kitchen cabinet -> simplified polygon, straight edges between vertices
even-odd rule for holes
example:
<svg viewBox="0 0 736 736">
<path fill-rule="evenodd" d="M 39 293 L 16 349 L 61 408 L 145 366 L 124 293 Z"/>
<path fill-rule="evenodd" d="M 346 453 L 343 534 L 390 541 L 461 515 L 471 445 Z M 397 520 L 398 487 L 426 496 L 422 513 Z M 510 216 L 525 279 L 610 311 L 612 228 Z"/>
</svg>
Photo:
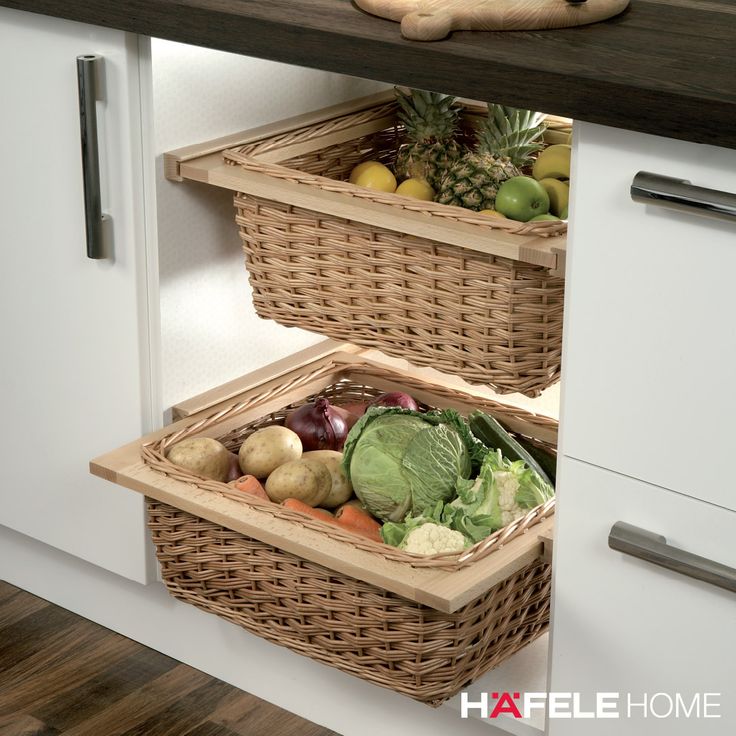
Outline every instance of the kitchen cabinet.
<svg viewBox="0 0 736 736">
<path fill-rule="evenodd" d="M 154 364 L 151 358 L 149 321 L 155 318 L 156 305 L 149 307 L 149 288 L 155 289 L 155 253 L 146 221 L 146 130 L 141 117 L 141 79 L 145 72 L 147 41 L 121 32 L 1 8 L 0 13 L 0 95 L 3 101 L 0 240 L 3 252 L 0 286 L 2 360 L 0 394 L 5 420 L 1 453 L 4 475 L 0 499 L 0 523 L 130 579 L 145 582 L 149 576 L 143 500 L 88 475 L 88 457 L 157 425 L 153 410 Z M 98 110 L 103 211 L 110 215 L 112 242 L 111 257 L 93 261 L 86 256 L 76 56 L 92 53 L 104 56 L 104 78 Z"/>
<path fill-rule="evenodd" d="M 236 125 L 262 123 L 377 89 L 383 85 L 158 41 L 157 70 L 152 69 L 150 39 L 118 31 L 0 7 L 0 55 L 7 71 L 1 83 L 6 113 L 3 117 L 2 241 L 5 267 L 0 274 L 2 313 L 19 315 L 16 320 L 3 319 L 2 399 L 16 423 L 1 452 L 11 478 L 3 488 L 0 523 L 141 583 L 155 572 L 141 499 L 87 475 L 89 458 L 160 426 L 165 407 L 321 339 L 316 335 L 277 327 L 254 316 L 237 236 L 231 221 L 231 196 L 194 196 L 172 187 L 155 170 L 156 151 Z M 98 261 L 86 259 L 76 57 L 87 52 L 103 56 L 98 113 L 103 210 L 110 216 L 113 257 Z M 45 474 L 54 481 L 29 493 L 20 493 L 42 447 Z M 250 96 L 232 93 L 247 77 Z M 190 95 L 198 95 L 201 105 L 193 112 Z"/>
<path fill-rule="evenodd" d="M 552 689 L 707 690 L 729 692 L 724 680 L 732 595 L 646 566 L 604 548 L 608 527 L 618 517 L 662 532 L 682 546 L 734 565 L 724 541 L 733 537 L 733 496 L 723 480 L 732 395 L 727 388 L 734 356 L 730 275 L 733 269 L 732 227 L 631 203 L 628 192 L 634 173 L 645 168 L 733 192 L 734 151 L 586 124 L 577 125 L 565 332 L 563 450 L 556 572 Z M 192 367 L 170 360 L 179 387 L 165 383 L 166 402 L 159 401 L 156 353 L 158 300 L 149 140 L 146 41 L 96 27 L 4 10 L 0 11 L 0 57 L 12 73 L 3 77 L 3 154 L 2 283 L 3 333 L 3 403 L 14 422 L 2 454 L 10 471 L 2 494 L 1 524 L 134 580 L 147 580 L 142 504 L 136 495 L 86 476 L 87 459 L 155 428 L 160 408 L 184 397 L 183 384 L 198 390 L 227 378 L 211 373 L 215 361 Z M 578 73 L 574 60 L 565 59 L 564 79 L 579 90 L 555 110 L 559 77 L 541 82 L 538 66 L 517 61 L 577 42 L 595 45 L 596 29 L 524 36 L 502 33 L 492 45 L 460 35 L 436 52 L 442 68 L 427 62 L 428 49 L 416 53 L 360 14 L 348 31 L 310 20 L 311 37 L 339 36 L 340 45 L 279 43 L 308 21 L 297 12 L 277 27 L 257 18 L 261 33 L 242 33 L 158 9 L 156 1 L 131 14 L 126 3 L 63 4 L 59 12 L 78 15 L 101 9 L 99 18 L 133 30 L 150 11 L 143 34 L 179 23 L 188 40 L 241 50 L 323 68 L 339 68 L 349 51 L 351 69 L 396 82 L 415 82 L 465 94 L 503 88 L 506 102 L 531 106 L 544 99 L 545 109 L 648 130 L 659 117 L 667 134 L 734 145 L 731 126 L 712 123 L 732 105 L 704 65 L 691 63 L 700 39 L 688 40 L 689 76 L 653 93 L 649 73 L 672 75 L 674 60 L 652 67 L 634 54 L 613 78 L 607 46 L 586 49 L 601 56 L 594 75 Z M 386 726 L 470 730 L 446 709 L 435 714 L 264 643 L 246 633 L 167 599 L 158 585 L 144 589 L 55 554 L 3 529 L 3 576 L 317 721 L 326 715 L 349 736 Z M 217 219 L 200 191 L 181 195 L 159 179 L 159 216 L 171 234 L 166 264 L 177 289 L 167 313 L 190 316 L 202 301 L 220 301 L 223 292 L 206 279 L 232 213 L 228 195 L 219 198 Z M 104 206 L 115 226 L 115 260 L 96 263 L 85 260 L 74 57 L 89 50 L 106 56 L 106 100 L 100 104 Z M 620 21 L 626 33 L 638 34 L 637 19 L 661 33 L 679 33 L 700 9 L 664 9 L 679 20 L 663 32 L 655 17 L 664 3 L 646 2 Z M 264 331 L 241 347 L 251 360 L 269 361 L 294 348 L 293 333 Z M 220 107 L 234 97 L 231 87 L 213 104 L 199 98 L 187 116 L 223 120 Z M 207 319 L 194 332 L 183 318 L 178 356 L 190 354 L 191 339 L 213 340 Z M 523 680 L 493 679 L 490 689 L 544 690 L 544 684 L 525 673 Z M 621 102 L 620 88 L 631 82 L 639 103 L 636 120 Z M 550 721 L 550 736 L 573 734 L 582 722 Z M 160 151 L 227 131 L 209 130 L 163 144 Z M 42 454 L 45 484 L 28 484 L 28 471 Z M 264 677 L 241 664 L 266 658 L 272 665 Z M 650 720 L 634 733 L 652 733 L 675 720 Z M 279 341 L 276 353 L 265 358 L 251 346 Z M 235 12 L 244 24 L 257 6 L 238 4 Z M 221 283 L 245 280 L 230 267 L 222 269 Z M 484 59 L 475 74 L 467 74 L 466 55 Z M 225 353 L 233 332 L 220 329 L 218 348 Z M 296 110 L 279 110 L 271 120 L 308 109 L 300 99 Z M 339 687 L 343 703 L 332 711 L 330 693 Z M 732 712 L 728 718 L 700 723 L 733 726 Z M 505 72 L 512 59 L 525 78 Z M 504 728 L 521 734 L 523 726 L 510 720 Z M 182 84 L 173 96 L 184 98 L 191 89 Z M 130 621 L 126 604 L 135 602 L 136 617 Z M 252 98 L 242 94 L 246 107 L 259 107 Z M 33 9 L 54 10 L 48 0 Z M 728 30 L 715 34 L 727 46 Z M 202 73 L 195 59 L 186 68 Z M 243 120 L 238 127 L 268 122 Z M 639 595 L 637 606 L 620 607 Z"/>
<path fill-rule="evenodd" d="M 559 467 L 559 510 L 556 521 L 553 594 L 553 625 L 550 691 L 579 693 L 582 710 L 595 710 L 596 693 L 618 693 L 619 719 L 548 719 L 548 736 L 618 736 L 623 733 L 651 736 L 719 736 L 733 733 L 736 720 L 733 653 L 736 600 L 733 593 L 608 548 L 608 533 L 619 520 L 664 536 L 671 545 L 736 568 L 736 513 L 565 457 Z M 701 718 L 669 715 L 665 717 L 678 694 L 689 710 L 698 695 Z M 709 696 L 711 718 L 704 718 L 704 693 L 719 694 Z M 642 706 L 633 706 L 627 718 L 629 696 L 632 704 L 648 702 L 646 714 Z"/>
<path fill-rule="evenodd" d="M 729 192 L 736 190 L 736 152 L 578 122 L 575 132 L 571 222 L 567 266 L 560 442 L 562 457 L 558 476 L 549 690 L 579 693 L 584 710 L 595 710 L 596 693 L 619 693 L 620 719 L 548 719 L 548 736 L 631 734 L 732 734 L 736 720 L 733 693 L 732 631 L 736 615 L 734 593 L 608 549 L 608 534 L 619 520 L 663 536 L 675 547 L 736 568 L 733 540 L 736 530 L 736 501 L 725 460 L 731 453 L 730 414 L 736 407 L 730 387 L 736 355 L 736 334 L 730 317 L 736 306 L 732 281 L 736 260 L 734 225 L 631 200 L 630 188 L 639 171 L 690 180 L 696 185 Z M 710 710 L 720 718 L 702 718 L 705 693 L 721 706 Z M 683 716 L 698 696 L 701 718 L 694 721 Z M 647 718 L 637 705 L 628 720 L 628 699 L 640 704 L 649 699 Z"/>
<path fill-rule="evenodd" d="M 736 509 L 736 497 L 724 459 L 732 455 L 731 417 L 736 413 L 736 393 L 732 388 L 736 359 L 736 288 L 736 234 L 735 225 L 633 202 L 629 193 L 633 178 L 640 170 L 683 179 L 707 188 L 736 192 L 736 151 L 580 123 L 576 127 L 568 277 L 563 368 L 562 447 L 564 454 L 731 509 Z"/>
</svg>

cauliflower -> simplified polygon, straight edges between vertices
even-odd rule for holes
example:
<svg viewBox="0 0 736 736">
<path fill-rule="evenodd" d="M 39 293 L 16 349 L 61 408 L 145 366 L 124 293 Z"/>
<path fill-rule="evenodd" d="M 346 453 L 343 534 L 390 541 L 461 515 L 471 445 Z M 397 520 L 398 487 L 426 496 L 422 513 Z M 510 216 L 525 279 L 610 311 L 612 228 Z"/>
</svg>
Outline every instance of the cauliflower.
<svg viewBox="0 0 736 736">
<path fill-rule="evenodd" d="M 517 501 L 516 496 L 520 486 L 519 479 L 513 473 L 505 471 L 497 471 L 493 474 L 498 491 L 498 503 L 501 513 L 501 520 L 502 526 L 506 526 L 529 511 L 529 509 L 519 505 Z"/>
<path fill-rule="evenodd" d="M 523 516 L 530 510 L 553 496 L 554 490 L 522 461 L 510 461 L 504 458 L 500 450 L 490 450 L 483 462 L 478 477 L 474 480 L 457 480 L 457 498 L 445 505 L 441 515 L 442 523 L 463 533 L 470 542 L 474 543 Z"/>
<path fill-rule="evenodd" d="M 411 553 L 429 555 L 441 553 L 448 553 L 461 552 L 465 547 L 465 538 L 462 533 L 452 530 L 447 527 L 431 522 L 427 522 L 411 530 L 406 536 L 400 546 L 404 550 Z"/>
</svg>

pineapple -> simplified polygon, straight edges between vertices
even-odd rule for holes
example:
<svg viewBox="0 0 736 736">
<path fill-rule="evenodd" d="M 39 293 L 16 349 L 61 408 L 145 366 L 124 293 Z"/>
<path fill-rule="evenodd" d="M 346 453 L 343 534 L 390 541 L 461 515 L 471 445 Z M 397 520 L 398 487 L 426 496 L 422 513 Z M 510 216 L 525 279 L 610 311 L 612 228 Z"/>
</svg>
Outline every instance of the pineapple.
<svg viewBox="0 0 736 736">
<path fill-rule="evenodd" d="M 531 163 L 533 154 L 543 146 L 539 141 L 544 129 L 540 114 L 496 105 L 490 105 L 488 116 L 478 133 L 478 141 L 475 150 L 464 155 L 461 159 L 451 166 L 440 180 L 437 199 L 439 203 L 463 207 L 477 211 L 494 208 L 496 195 L 500 185 L 508 179 L 522 174 L 520 168 Z"/>
<path fill-rule="evenodd" d="M 495 156 L 508 157 L 516 167 L 521 168 L 530 165 L 533 161 L 532 155 L 544 148 L 541 139 L 546 127 L 544 123 L 544 114 L 495 104 L 489 105 L 488 118 L 484 127 L 484 132 L 488 138 L 488 146 Z"/>
<path fill-rule="evenodd" d="M 462 150 L 454 138 L 458 124 L 459 110 L 455 105 L 455 97 L 419 90 L 411 90 L 409 95 L 396 88 L 397 101 L 399 106 L 398 117 L 405 126 L 409 141 L 401 146 L 398 152 L 395 168 L 397 179 L 415 178 L 425 180 L 435 191 L 442 175 L 460 156 Z"/>
<path fill-rule="evenodd" d="M 462 207 L 478 211 L 486 209 L 494 209 L 496 195 L 501 184 L 512 177 L 520 175 L 519 169 L 507 158 L 498 158 L 489 153 L 477 151 L 467 154 L 449 169 L 441 179 L 436 202 Z"/>
</svg>

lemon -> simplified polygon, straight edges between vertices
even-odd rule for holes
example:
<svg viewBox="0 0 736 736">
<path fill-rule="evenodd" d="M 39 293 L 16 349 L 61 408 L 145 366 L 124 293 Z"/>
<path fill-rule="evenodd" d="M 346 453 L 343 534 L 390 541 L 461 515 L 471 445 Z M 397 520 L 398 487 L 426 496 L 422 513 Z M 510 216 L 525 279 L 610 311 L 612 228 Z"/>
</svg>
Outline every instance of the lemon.
<svg viewBox="0 0 736 736">
<path fill-rule="evenodd" d="M 431 186 L 424 180 L 416 178 L 409 178 L 401 183 L 396 190 L 396 194 L 427 201 L 433 201 L 435 193 Z"/>
<path fill-rule="evenodd" d="M 548 147 L 541 152 L 534 164 L 533 169 L 533 175 L 535 179 L 540 180 L 548 178 L 559 179 L 570 179 L 571 146 L 566 144 L 557 144 Z"/>
<path fill-rule="evenodd" d="M 550 200 L 550 212 L 559 217 L 563 210 L 567 209 L 569 200 L 569 184 L 560 180 L 551 178 L 540 179 L 540 183 L 546 190 Z"/>
<path fill-rule="evenodd" d="M 360 163 L 353 168 L 350 175 L 349 179 L 350 183 L 356 183 L 357 178 L 365 171 L 370 168 L 374 166 L 383 166 L 380 162 L 371 160 Z"/>
<path fill-rule="evenodd" d="M 490 209 L 485 209 L 478 212 L 480 214 L 501 219 L 509 219 L 504 215 L 496 210 Z"/>
<path fill-rule="evenodd" d="M 375 161 L 373 166 L 366 167 L 355 179 L 353 183 L 359 186 L 378 191 L 389 192 L 395 192 L 397 184 L 396 180 L 392 172 L 385 166 Z"/>
</svg>

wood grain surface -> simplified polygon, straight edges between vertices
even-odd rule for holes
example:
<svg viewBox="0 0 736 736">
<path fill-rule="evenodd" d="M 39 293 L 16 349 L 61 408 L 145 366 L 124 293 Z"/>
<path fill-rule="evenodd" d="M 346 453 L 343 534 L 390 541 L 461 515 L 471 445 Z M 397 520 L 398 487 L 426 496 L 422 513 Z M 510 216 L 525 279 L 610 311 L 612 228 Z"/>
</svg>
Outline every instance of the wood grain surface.
<svg viewBox="0 0 736 736">
<path fill-rule="evenodd" d="M 292 736 L 336 736 L 333 732 L 309 722 L 227 684 L 8 584 L 0 581 L 0 731 L 3 736 Z"/>
<path fill-rule="evenodd" d="M 357 6 L 374 15 L 400 22 L 402 35 L 406 38 L 421 41 L 434 41 L 443 39 L 454 30 L 495 31 L 539 30 L 564 28 L 598 22 L 615 16 L 627 7 L 629 0 L 588 0 L 584 2 L 568 2 L 564 0 L 353 0 Z"/>
<path fill-rule="evenodd" d="M 618 17 L 595 25 L 550 31 L 480 33 L 456 32 L 447 40 L 428 45 L 403 39 L 396 24 L 364 13 L 346 0 L 80 0 L 0 0 L 0 6 L 12 7 L 243 54 L 529 108 L 611 126 L 736 148 L 736 77 L 733 73 L 733 53 L 736 34 L 736 16 L 732 0 L 632 0 L 631 7 Z"/>
</svg>

